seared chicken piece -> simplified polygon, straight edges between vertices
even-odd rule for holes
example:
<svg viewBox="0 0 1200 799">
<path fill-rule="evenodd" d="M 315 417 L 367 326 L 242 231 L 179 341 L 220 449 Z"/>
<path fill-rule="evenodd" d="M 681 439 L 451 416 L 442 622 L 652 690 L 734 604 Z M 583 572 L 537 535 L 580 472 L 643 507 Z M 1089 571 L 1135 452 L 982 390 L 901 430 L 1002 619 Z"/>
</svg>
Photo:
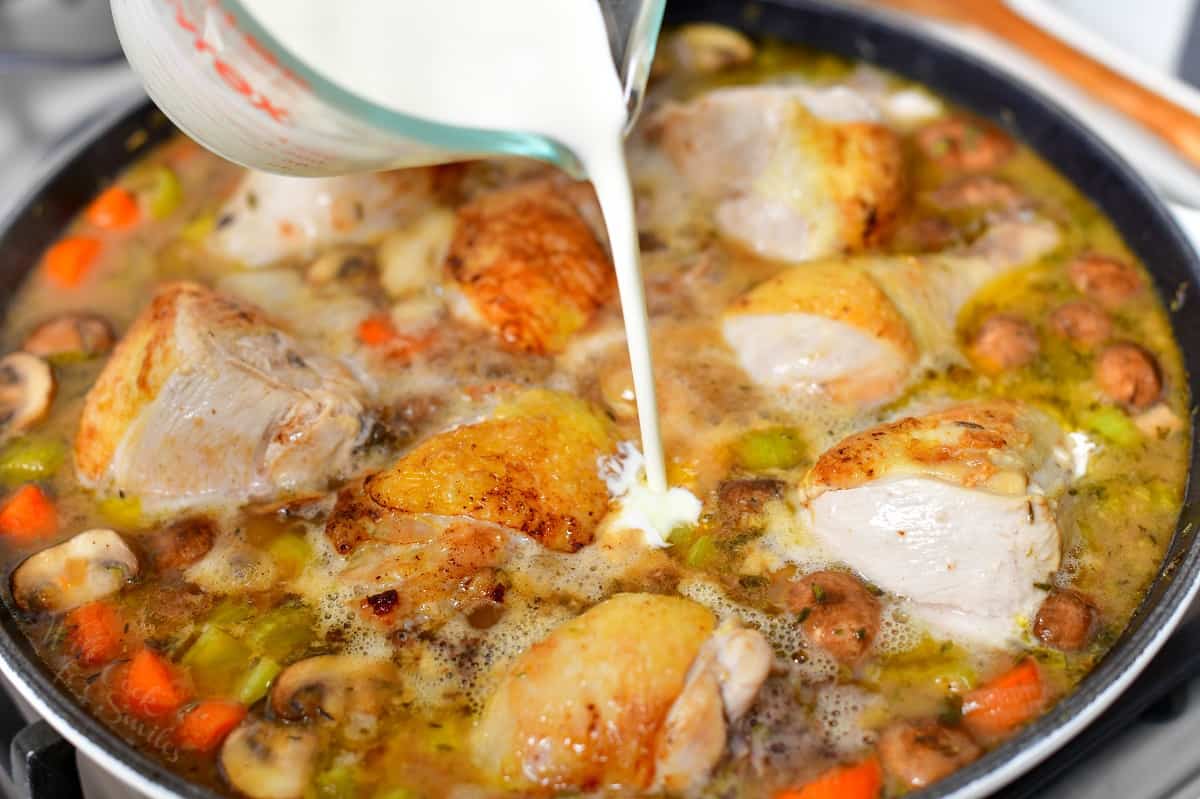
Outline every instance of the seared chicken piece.
<svg viewBox="0 0 1200 799">
<path fill-rule="evenodd" d="M 866 256 L 825 260 L 786 269 L 737 299 L 726 310 L 723 326 L 724 338 L 736 352 L 743 368 L 762 386 L 793 391 L 823 391 L 835 400 L 869 404 L 884 402 L 898 394 L 921 358 L 940 359 L 954 352 L 956 319 L 960 309 L 979 288 L 1000 274 L 1033 261 L 1054 249 L 1060 240 L 1057 229 L 1050 222 L 1014 218 L 996 223 L 970 247 L 955 253 L 907 257 Z"/>
<path fill-rule="evenodd" d="M 487 193 L 459 209 L 455 229 L 446 260 L 447 272 L 466 301 L 455 304 L 459 316 L 491 329 L 505 347 L 518 351 L 553 354 L 562 351 L 570 336 L 585 325 L 599 308 L 613 297 L 616 284 L 612 263 L 585 216 L 588 197 L 556 180 L 538 180 Z"/>
<path fill-rule="evenodd" d="M 802 261 L 865 248 L 880 240 L 895 219 L 903 193 L 903 155 L 899 137 L 878 122 L 877 111 L 871 101 L 847 87 L 788 86 L 720 89 L 687 104 L 667 106 L 654 120 L 663 148 L 696 193 L 715 203 L 714 222 L 721 234 L 761 256 L 790 261 Z"/>
<path fill-rule="evenodd" d="M 139 498 L 144 509 L 151 511 L 234 504 L 325 488 L 329 481 L 346 475 L 352 469 L 353 453 L 371 428 L 363 409 L 363 389 L 339 363 L 307 350 L 254 307 L 190 282 L 164 285 L 128 331 L 87 396 L 75 445 L 76 470 L 82 484 L 104 494 L 122 492 Z"/>
<path fill-rule="evenodd" d="M 365 479 L 365 495 L 382 511 L 468 517 L 525 533 L 553 550 L 574 551 L 590 542 L 609 502 L 607 490 L 597 471 L 597 459 L 612 452 L 615 446 L 608 423 L 580 399 L 535 389 L 498 408 L 492 418 L 437 434 L 418 445 L 389 469 Z"/>
<path fill-rule="evenodd" d="M 684 688 L 672 705 L 664 724 L 656 760 L 654 789 L 675 793 L 702 786 L 725 749 L 728 724 L 737 721 L 749 710 L 770 670 L 774 655 L 766 639 L 757 631 L 743 627 L 733 619 L 721 624 L 700 650 L 689 670 Z"/>
<path fill-rule="evenodd" d="M 905 418 L 855 434 L 821 455 L 802 485 L 805 515 L 813 534 L 830 552 L 880 588 L 911 600 L 915 613 L 940 632 L 987 644 L 1003 645 L 1029 626 L 1046 591 L 1038 587 L 1059 567 L 1060 537 L 1054 513 L 1056 496 L 1064 489 L 1070 471 L 1061 429 L 1038 410 L 1000 400 L 964 404 L 922 416 Z"/>
<path fill-rule="evenodd" d="M 290 177 L 249 171 L 218 213 L 216 228 L 209 238 L 209 247 L 217 254 L 249 266 L 262 266 L 290 256 L 309 257 L 320 247 L 336 244 L 368 242 L 411 220 L 434 202 L 434 172 L 430 169 L 411 169 L 325 178 Z"/>
<path fill-rule="evenodd" d="M 724 749 L 726 721 L 745 713 L 773 661 L 769 647 L 759 633 L 729 623 L 717 629 L 711 611 L 687 599 L 647 594 L 620 594 L 567 622 L 510 664 L 481 716 L 471 743 L 477 764 L 508 788 L 523 791 L 603 790 L 607 788 L 678 790 L 703 782 Z"/>
</svg>

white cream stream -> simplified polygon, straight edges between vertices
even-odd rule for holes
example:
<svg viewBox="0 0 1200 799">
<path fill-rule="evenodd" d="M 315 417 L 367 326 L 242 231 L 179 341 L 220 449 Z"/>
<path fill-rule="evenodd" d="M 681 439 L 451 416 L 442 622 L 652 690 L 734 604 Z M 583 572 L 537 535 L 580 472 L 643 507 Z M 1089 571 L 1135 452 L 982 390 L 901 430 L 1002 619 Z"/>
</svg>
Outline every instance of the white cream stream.
<svg viewBox="0 0 1200 799">
<path fill-rule="evenodd" d="M 667 491 L 632 195 L 623 149 L 623 130 L 628 119 L 622 89 L 612 58 L 600 9 L 595 0 L 437 0 L 433 2 L 359 0 L 299 4 L 293 0 L 242 0 L 248 9 L 278 40 L 334 82 L 382 106 L 427 119 L 472 128 L 535 131 L 563 144 L 579 158 L 595 187 L 606 222 L 617 275 L 638 407 L 647 486 L 656 495 Z"/>
</svg>

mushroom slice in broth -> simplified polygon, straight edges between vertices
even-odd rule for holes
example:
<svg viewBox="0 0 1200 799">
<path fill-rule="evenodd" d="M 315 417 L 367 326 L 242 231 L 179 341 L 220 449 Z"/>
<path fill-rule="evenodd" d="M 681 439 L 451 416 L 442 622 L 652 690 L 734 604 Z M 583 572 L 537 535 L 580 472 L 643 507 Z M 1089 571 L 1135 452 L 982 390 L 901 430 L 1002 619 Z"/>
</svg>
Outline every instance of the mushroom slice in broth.
<svg viewBox="0 0 1200 799">
<path fill-rule="evenodd" d="M 138 559 L 127 543 L 114 531 L 107 529 L 94 529 L 79 534 L 63 543 L 34 554 L 19 565 L 12 575 L 11 586 L 14 599 L 23 610 L 62 613 L 117 592 L 140 572 Z"/>
<path fill-rule="evenodd" d="M 224 777 L 237 791 L 253 799 L 296 799 L 303 796 L 314 770 L 318 747 L 318 737 L 314 731 L 302 727 L 274 723 L 252 718 L 234 730 L 225 741 L 220 754 L 220 767 Z"/>
</svg>

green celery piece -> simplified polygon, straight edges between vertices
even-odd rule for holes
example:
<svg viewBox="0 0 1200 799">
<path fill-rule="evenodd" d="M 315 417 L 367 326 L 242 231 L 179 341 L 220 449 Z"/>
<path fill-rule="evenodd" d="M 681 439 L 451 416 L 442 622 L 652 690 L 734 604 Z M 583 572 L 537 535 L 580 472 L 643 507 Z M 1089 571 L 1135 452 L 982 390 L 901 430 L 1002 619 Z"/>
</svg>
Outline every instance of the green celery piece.
<svg viewBox="0 0 1200 799">
<path fill-rule="evenodd" d="M 114 496 L 103 499 L 99 504 L 99 510 L 106 520 L 117 527 L 126 528 L 135 528 L 139 526 L 142 518 L 140 500 L 136 497 L 129 497 Z"/>
<path fill-rule="evenodd" d="M 354 799 L 358 796 L 357 785 L 357 769 L 351 766 L 343 765 L 336 765 L 317 775 L 314 782 L 315 794 L 316 799 Z"/>
<path fill-rule="evenodd" d="M 23 436 L 15 439 L 7 443 L 0 452 L 0 480 L 9 485 L 48 479 L 54 474 L 66 458 L 66 446 L 61 440 L 39 436 Z"/>
<path fill-rule="evenodd" d="M 696 531 L 695 525 L 687 524 L 682 524 L 673 528 L 670 532 L 667 537 L 668 542 L 679 551 L 687 549 L 692 544 Z"/>
<path fill-rule="evenodd" d="M 187 667 L 199 694 L 207 696 L 232 696 L 237 683 L 252 655 L 249 649 L 234 637 L 215 625 L 207 624 L 180 661 Z"/>
<path fill-rule="evenodd" d="M 246 622 L 254 616 L 256 609 L 245 599 L 234 597 L 228 597 L 220 602 L 208 615 L 207 623 L 221 627 L 227 631 L 231 630 Z"/>
<path fill-rule="evenodd" d="M 712 536 L 708 535 L 704 535 L 697 539 L 692 544 L 688 550 L 686 558 L 686 562 L 689 567 L 696 568 L 700 568 L 710 562 L 717 553 L 717 548 Z"/>
<path fill-rule="evenodd" d="M 152 188 L 148 200 L 148 209 L 152 219 L 159 220 L 167 218 L 179 207 L 183 198 L 183 189 L 178 177 L 172 170 L 164 166 L 156 166 L 152 173 Z"/>
<path fill-rule="evenodd" d="M 277 564 L 293 574 L 300 572 L 312 557 L 312 550 L 307 538 L 300 534 L 288 532 L 278 536 L 267 546 L 267 552 Z"/>
<path fill-rule="evenodd" d="M 734 446 L 734 454 L 740 466 L 751 471 L 759 471 L 771 469 L 788 469 L 802 462 L 805 456 L 805 446 L 801 436 L 795 428 L 777 427 L 751 431 L 743 435 Z"/>
<path fill-rule="evenodd" d="M 216 217 L 211 213 L 203 213 L 190 220 L 180 231 L 180 238 L 192 244 L 200 244 L 212 233 L 216 226 Z"/>
<path fill-rule="evenodd" d="M 290 662 L 307 648 L 313 636 L 315 620 L 311 611 L 302 605 L 293 605 L 289 604 L 278 607 L 263 614 L 252 623 L 244 637 L 246 644 L 257 654 L 269 656 L 282 663 Z"/>
<path fill-rule="evenodd" d="M 1125 412 L 1118 408 L 1109 406 L 1103 406 L 1087 412 L 1082 416 L 1081 423 L 1088 430 L 1096 433 L 1116 444 L 1125 447 L 1132 446 L 1139 442 L 1142 437 L 1141 433 Z"/>
<path fill-rule="evenodd" d="M 242 678 L 235 691 L 237 700 L 243 704 L 249 706 L 254 704 L 266 695 L 272 682 L 282 669 L 279 663 L 269 657 L 264 656 L 258 659 L 253 666 Z"/>
</svg>

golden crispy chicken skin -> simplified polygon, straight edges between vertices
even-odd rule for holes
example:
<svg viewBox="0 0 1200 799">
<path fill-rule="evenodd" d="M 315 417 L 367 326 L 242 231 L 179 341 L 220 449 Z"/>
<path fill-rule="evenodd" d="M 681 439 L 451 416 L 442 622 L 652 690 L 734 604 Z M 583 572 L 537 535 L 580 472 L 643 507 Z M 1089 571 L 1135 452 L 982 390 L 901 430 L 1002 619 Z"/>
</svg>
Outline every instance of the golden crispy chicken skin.
<svg viewBox="0 0 1200 799">
<path fill-rule="evenodd" d="M 532 391 L 501 408 L 493 418 L 440 433 L 422 442 L 389 469 L 365 479 L 365 494 L 380 508 L 397 512 L 469 517 L 525 533 L 553 550 L 574 551 L 590 542 L 607 509 L 608 491 L 597 471 L 597 458 L 611 452 L 614 445 L 607 423 L 581 400 L 547 391 Z"/>
<path fill-rule="evenodd" d="M 572 334 L 584 326 L 598 308 L 614 296 L 615 277 L 610 260 L 583 214 L 555 180 L 538 180 L 487 193 L 459 209 L 455 231 L 446 259 L 447 271 L 467 300 L 471 310 L 509 349 L 542 354 L 560 352 Z"/>
<path fill-rule="evenodd" d="M 270 322 L 258 308 L 189 282 L 164 285 L 131 327 L 88 394 L 75 443 L 75 463 L 81 482 L 101 492 L 122 491 L 139 497 L 144 508 L 173 508 L 270 499 L 291 493 L 324 488 L 328 480 L 350 472 L 354 451 L 369 429 L 362 402 L 363 389 L 337 361 L 314 353 Z"/>
<path fill-rule="evenodd" d="M 564 623 L 510 665 L 483 712 L 472 741 L 476 762 L 508 787 L 527 790 L 592 789 L 618 785 L 648 788 L 654 776 L 659 733 L 675 700 L 683 691 L 690 666 L 716 625 L 710 610 L 686 599 L 646 594 L 621 594 Z"/>
<path fill-rule="evenodd" d="M 807 477 L 807 484 L 827 489 L 849 489 L 881 477 L 900 473 L 931 474 L 965 487 L 985 486 L 1007 490 L 1010 471 L 1018 462 L 1035 461 L 1045 456 L 1046 444 L 1038 441 L 1034 431 L 1036 414 L 1015 403 L 997 400 L 962 404 L 924 416 L 908 417 L 852 435 L 821 455 Z M 1017 489 L 1024 491 L 1023 479 Z"/>
</svg>

